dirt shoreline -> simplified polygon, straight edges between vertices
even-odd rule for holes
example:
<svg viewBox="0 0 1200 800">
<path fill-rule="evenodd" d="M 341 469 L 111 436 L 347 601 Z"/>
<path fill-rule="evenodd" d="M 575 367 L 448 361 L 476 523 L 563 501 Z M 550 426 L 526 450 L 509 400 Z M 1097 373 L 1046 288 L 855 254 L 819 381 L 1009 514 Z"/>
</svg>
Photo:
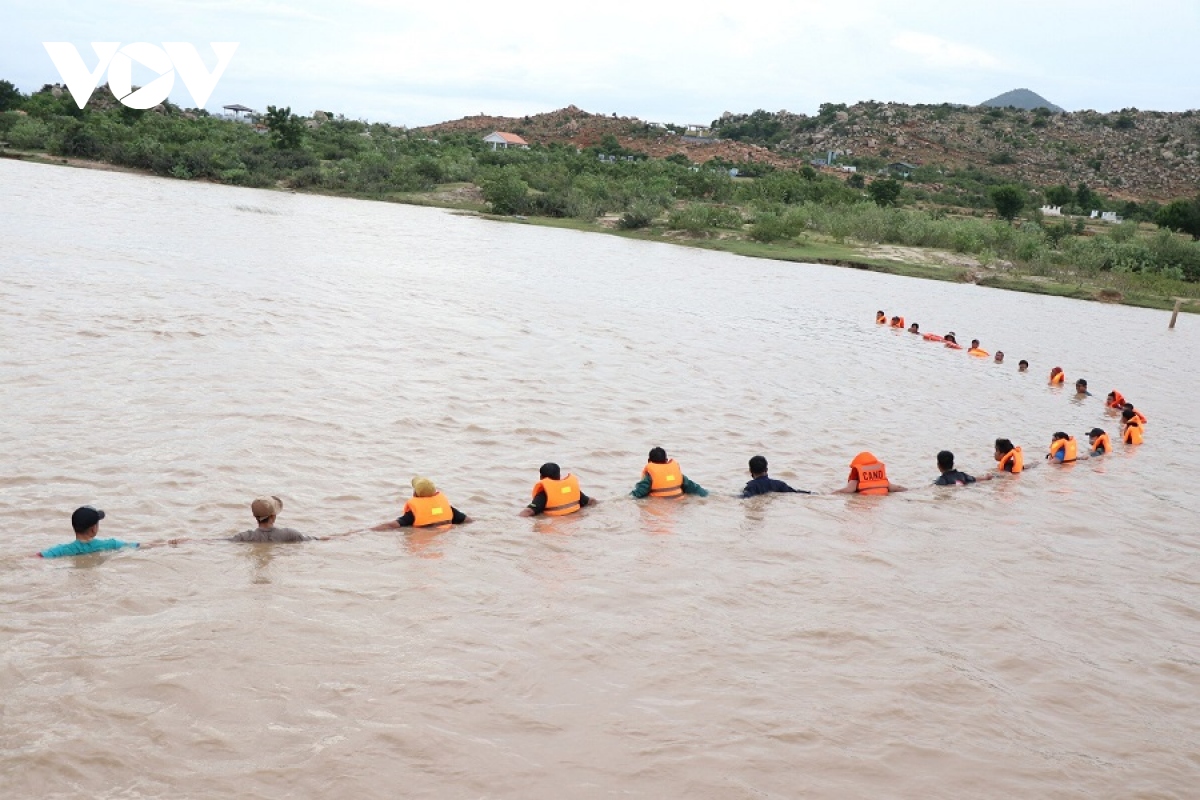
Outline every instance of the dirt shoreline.
<svg viewBox="0 0 1200 800">
<path fill-rule="evenodd" d="M 738 237 L 714 238 L 671 235 L 645 230 L 624 231 L 615 226 L 615 219 L 602 218 L 594 222 L 537 217 L 511 217 L 487 213 L 477 189 L 439 187 L 429 192 L 373 197 L 342 193 L 292 189 L 281 185 L 276 190 L 444 208 L 490 221 L 564 228 L 725 252 L 749 257 L 842 267 L 922 279 L 966 283 L 1012 291 L 1068 297 L 1074 299 L 1171 311 L 1177 298 L 1133 291 L 1125 293 L 1085 281 L 1069 284 L 1012 270 L 1010 264 L 984 265 L 974 258 L 958 253 L 923 248 L 883 244 L 864 245 L 816 241 L 799 244 L 762 244 Z M 0 149 L 0 158 L 43 164 L 167 178 L 147 170 L 85 159 L 54 156 L 43 153 Z M 1180 310 L 1187 313 L 1200 313 L 1200 299 L 1185 298 Z"/>
</svg>

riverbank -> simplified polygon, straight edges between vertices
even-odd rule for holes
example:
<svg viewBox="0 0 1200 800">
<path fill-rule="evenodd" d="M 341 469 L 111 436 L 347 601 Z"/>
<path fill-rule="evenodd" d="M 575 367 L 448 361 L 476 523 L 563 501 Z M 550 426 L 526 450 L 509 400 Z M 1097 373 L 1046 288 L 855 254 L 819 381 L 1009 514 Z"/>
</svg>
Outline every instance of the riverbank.
<svg viewBox="0 0 1200 800">
<path fill-rule="evenodd" d="M 1177 298 L 1185 299 L 1180 311 L 1200 314 L 1200 286 L 1157 276 L 1143 276 L 1131 273 L 1114 273 L 1072 281 L 1030 273 L 1008 263 L 986 264 L 969 256 L 939 249 L 834 242 L 829 237 L 809 236 L 801 243 L 760 243 L 741 236 L 696 237 L 681 235 L 658 226 L 635 230 L 622 230 L 607 218 L 593 223 L 567 218 L 515 217 L 490 214 L 478 209 L 458 209 L 494 221 L 578 230 L 725 252 L 747 257 L 836 266 L 914 278 L 959 283 L 971 283 L 997 289 L 1162 310 L 1173 310 Z M 437 205 L 413 199 L 419 205 Z M 1155 283 L 1163 286 L 1155 292 Z"/>
<path fill-rule="evenodd" d="M 1038 270 L 993 257 L 979 257 L 946 249 L 859 242 L 849 239 L 808 232 L 780 241 L 754 241 L 748 224 L 736 229 L 689 231 L 672 229 L 665 217 L 656 218 L 643 227 L 626 230 L 620 226 L 620 214 L 606 214 L 592 221 L 571 217 L 491 214 L 478 186 L 468 182 L 441 184 L 428 191 L 378 194 L 331 190 L 319 187 L 293 187 L 281 180 L 274 189 L 444 208 L 494 221 L 562 228 L 719 251 L 750 257 L 805 263 L 816 263 L 923 279 L 967 283 L 1014 291 L 1166 310 L 1173 309 L 1177 297 L 1186 299 L 1181 310 L 1200 314 L 1200 285 L 1162 275 L 1120 271 L 1095 271 L 1085 274 L 1068 266 Z M 153 171 L 82 158 L 54 156 L 48 153 L 0 149 L 0 157 L 50 165 L 154 175 Z"/>
</svg>

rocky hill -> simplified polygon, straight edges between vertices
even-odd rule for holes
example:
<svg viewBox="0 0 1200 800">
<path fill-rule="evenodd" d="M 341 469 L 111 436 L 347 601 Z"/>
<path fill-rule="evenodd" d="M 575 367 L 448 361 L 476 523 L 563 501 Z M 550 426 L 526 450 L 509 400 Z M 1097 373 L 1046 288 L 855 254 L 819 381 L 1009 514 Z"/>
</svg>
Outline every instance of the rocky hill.
<svg viewBox="0 0 1200 800">
<path fill-rule="evenodd" d="M 1064 109 L 1051 103 L 1036 93 L 1024 88 L 1020 88 L 1002 94 L 981 103 L 982 107 L 1012 108 L 1030 111 L 1040 108 L 1044 108 L 1056 113 L 1063 113 Z"/>
<path fill-rule="evenodd" d="M 1089 111 L 1061 113 L 994 108 L 864 102 L 850 106 L 825 104 L 817 115 L 759 111 L 748 114 L 724 113 L 703 136 L 688 136 L 685 127 L 585 112 L 575 107 L 520 118 L 477 116 L 427 127 L 425 132 L 454 131 L 486 134 L 494 130 L 514 131 L 533 143 L 569 143 L 579 147 L 597 146 L 605 135 L 613 135 L 622 146 L 660 158 L 679 152 L 698 164 L 718 157 L 729 162 L 756 162 L 795 168 L 832 151 L 838 164 L 857 163 L 873 170 L 886 163 L 901 162 L 927 168 L 913 177 L 933 183 L 938 172 L 975 167 L 1008 180 L 1020 180 L 1037 187 L 1084 182 L 1096 190 L 1120 199 L 1163 201 L 1195 195 L 1200 183 L 1200 113 L 1127 110 L 1108 113 Z"/>
<path fill-rule="evenodd" d="M 777 152 L 756 143 L 719 139 L 706 130 L 689 132 L 686 126 L 644 121 L 635 117 L 623 117 L 589 113 L 572 105 L 556 111 L 517 118 L 479 115 L 416 129 L 431 135 L 442 133 L 476 133 L 483 136 L 494 131 L 515 132 L 531 143 L 546 144 L 557 143 L 572 144 L 580 148 L 599 146 L 605 135 L 613 135 L 622 146 L 656 158 L 663 158 L 678 153 L 686 156 L 696 164 L 719 158 L 732 163 L 765 163 L 780 167 L 796 167 L 799 161 L 795 153 Z"/>
</svg>

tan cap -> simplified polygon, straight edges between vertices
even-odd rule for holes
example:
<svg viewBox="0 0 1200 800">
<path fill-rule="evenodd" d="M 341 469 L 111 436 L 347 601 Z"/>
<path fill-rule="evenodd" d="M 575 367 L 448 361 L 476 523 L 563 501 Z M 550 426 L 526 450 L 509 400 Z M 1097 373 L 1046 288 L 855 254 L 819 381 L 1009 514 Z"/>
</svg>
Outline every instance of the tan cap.
<svg viewBox="0 0 1200 800">
<path fill-rule="evenodd" d="M 278 496 L 263 496 L 254 500 L 251 505 L 252 514 L 257 519 L 263 519 L 277 515 L 284 505 Z"/>
<path fill-rule="evenodd" d="M 436 485 L 430 479 L 420 476 L 414 476 L 411 480 L 414 496 L 419 497 L 431 497 L 437 493 Z"/>
</svg>

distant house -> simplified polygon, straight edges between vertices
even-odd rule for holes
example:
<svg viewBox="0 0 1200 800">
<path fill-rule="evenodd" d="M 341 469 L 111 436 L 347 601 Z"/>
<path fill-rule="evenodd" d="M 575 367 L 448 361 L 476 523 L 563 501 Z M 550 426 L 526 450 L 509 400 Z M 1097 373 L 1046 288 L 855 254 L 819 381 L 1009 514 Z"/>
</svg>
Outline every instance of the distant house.
<svg viewBox="0 0 1200 800">
<path fill-rule="evenodd" d="M 914 165 L 902 162 L 897 162 L 888 165 L 888 169 L 891 173 L 904 178 L 910 177 L 913 171 L 915 171 L 917 167 Z"/>
<path fill-rule="evenodd" d="M 1063 216 L 1061 206 L 1044 205 L 1040 208 L 1040 212 L 1045 216 L 1054 216 L 1059 217 Z"/>
<path fill-rule="evenodd" d="M 528 149 L 529 145 L 524 139 L 513 133 L 496 131 L 484 137 L 483 141 L 491 144 L 493 150 L 500 148 L 519 147 L 517 148 Z"/>
<path fill-rule="evenodd" d="M 253 109 L 239 104 L 223 105 L 223 109 L 231 115 L 236 121 L 248 121 L 249 117 L 255 113 Z"/>
</svg>

